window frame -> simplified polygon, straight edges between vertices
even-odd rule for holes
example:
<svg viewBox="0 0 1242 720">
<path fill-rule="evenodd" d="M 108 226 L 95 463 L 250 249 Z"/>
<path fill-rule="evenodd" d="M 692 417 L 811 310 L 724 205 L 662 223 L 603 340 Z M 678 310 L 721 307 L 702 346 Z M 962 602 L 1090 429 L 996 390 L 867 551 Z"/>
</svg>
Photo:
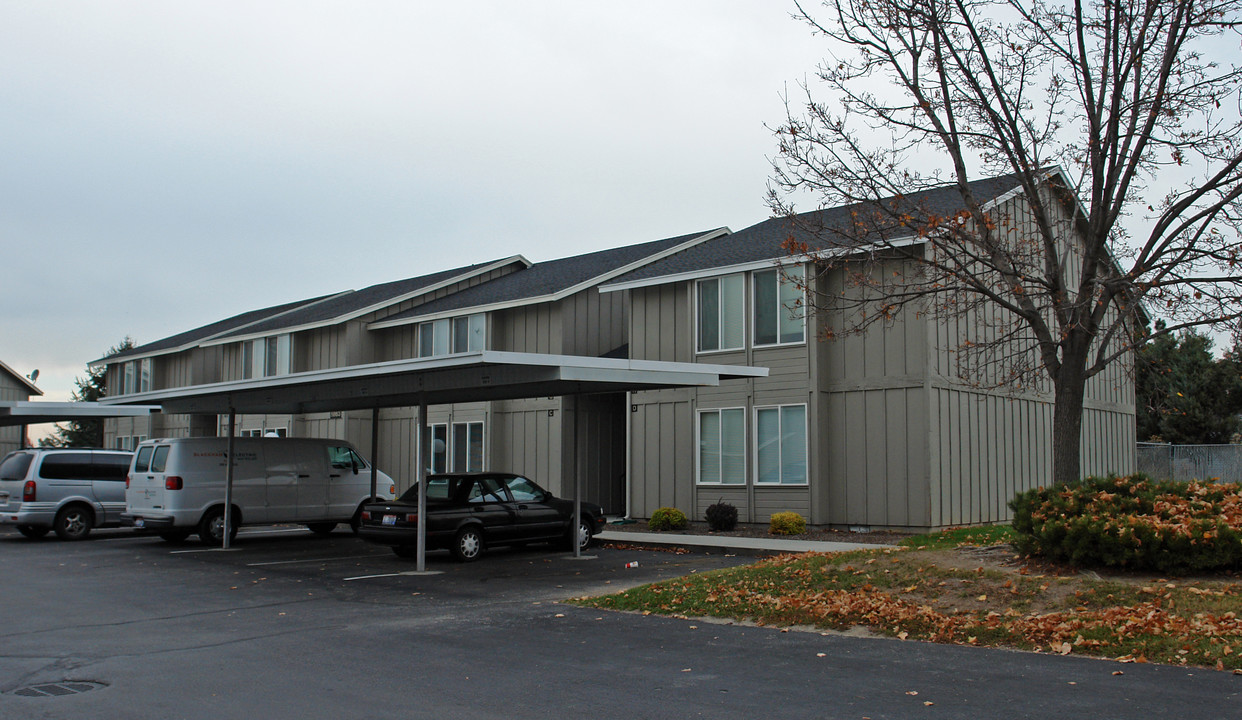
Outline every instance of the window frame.
<svg viewBox="0 0 1242 720">
<path fill-rule="evenodd" d="M 452 472 L 480 472 L 486 468 L 486 446 L 485 442 L 486 434 L 485 423 L 481 420 L 453 421 L 449 430 L 450 442 L 450 448 L 449 463 L 452 467 Z M 477 467 L 471 467 L 470 449 L 473 444 L 472 437 L 472 431 L 477 425 L 479 453 Z M 461 452 L 465 467 L 458 467 L 458 427 L 465 427 L 465 449 Z"/>
<path fill-rule="evenodd" d="M 802 345 L 806 344 L 807 330 L 807 318 L 805 292 L 798 289 L 796 284 L 787 282 L 785 276 L 795 268 L 801 273 L 805 283 L 805 267 L 800 265 L 780 266 L 768 269 L 751 271 L 750 276 L 750 295 L 751 305 L 749 316 L 751 321 L 750 338 L 752 349 Z M 775 332 L 776 342 L 761 342 L 758 338 L 760 330 L 758 293 L 760 276 L 770 275 L 774 275 L 776 284 L 775 290 L 776 310 L 775 319 L 776 325 Z M 790 313 L 782 296 L 782 287 L 793 286 L 795 296 L 800 295 L 802 300 L 799 322 L 800 336 L 795 340 L 782 340 L 782 318 Z"/>
<path fill-rule="evenodd" d="M 731 488 L 745 488 L 749 481 L 747 474 L 747 455 L 748 451 L 746 419 L 746 408 L 741 406 L 729 407 L 696 409 L 695 426 L 695 486 Z M 724 480 L 725 437 L 723 417 L 723 413 L 736 413 L 741 419 L 741 437 L 738 446 L 741 450 L 742 456 L 738 466 L 741 470 L 741 480 L 737 482 L 728 482 Z M 714 414 L 722 418 L 719 425 L 717 444 L 719 480 L 703 480 L 703 415 Z"/>
<path fill-rule="evenodd" d="M 753 407 L 753 477 L 755 487 L 807 487 L 810 483 L 810 476 L 809 409 L 807 403 L 786 403 L 757 406 Z M 802 408 L 802 464 L 804 478 L 800 481 L 786 482 L 784 478 L 786 463 L 784 448 L 785 436 L 785 416 L 783 411 L 787 408 Z M 777 411 L 778 426 L 777 431 L 777 465 L 780 478 L 775 481 L 761 479 L 760 460 L 762 439 L 760 435 L 760 411 Z"/>
<path fill-rule="evenodd" d="M 700 355 L 745 350 L 747 336 L 746 321 L 746 293 L 747 285 L 745 273 L 731 273 L 724 275 L 696 280 L 694 284 L 693 312 L 695 353 Z M 704 311 L 703 286 L 709 283 L 716 283 L 716 347 L 707 348 L 703 346 Z M 727 308 L 734 304 L 726 302 L 727 295 L 724 281 L 734 279 L 740 281 L 739 294 L 740 305 L 731 308 L 739 314 L 736 321 L 739 326 L 737 335 L 738 339 L 736 346 L 725 344 Z"/>
</svg>

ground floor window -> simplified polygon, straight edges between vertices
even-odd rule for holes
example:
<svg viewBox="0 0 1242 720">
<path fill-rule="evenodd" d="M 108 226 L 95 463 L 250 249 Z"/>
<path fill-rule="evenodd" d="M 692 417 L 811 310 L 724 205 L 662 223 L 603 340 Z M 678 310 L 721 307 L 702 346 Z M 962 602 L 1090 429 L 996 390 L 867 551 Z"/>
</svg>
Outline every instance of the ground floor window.
<svg viewBox="0 0 1242 720">
<path fill-rule="evenodd" d="M 448 428 L 447 424 L 430 424 L 428 428 L 430 435 L 430 450 L 431 462 L 428 468 L 430 474 L 447 472 L 448 440 L 447 436 Z"/>
<path fill-rule="evenodd" d="M 453 470 L 459 472 L 473 472 L 482 471 L 484 457 L 483 446 L 484 426 L 483 422 L 453 423 L 452 451 L 453 455 Z"/>
<path fill-rule="evenodd" d="M 288 437 L 288 429 L 284 427 L 270 427 L 265 429 L 261 428 L 243 429 L 239 431 L 239 437 Z"/>
<path fill-rule="evenodd" d="M 742 408 L 703 410 L 698 413 L 698 483 L 703 484 L 745 484 L 745 412 Z"/>
<path fill-rule="evenodd" d="M 805 405 L 787 405 L 756 409 L 756 482 L 762 484 L 807 484 L 807 430 Z"/>
</svg>

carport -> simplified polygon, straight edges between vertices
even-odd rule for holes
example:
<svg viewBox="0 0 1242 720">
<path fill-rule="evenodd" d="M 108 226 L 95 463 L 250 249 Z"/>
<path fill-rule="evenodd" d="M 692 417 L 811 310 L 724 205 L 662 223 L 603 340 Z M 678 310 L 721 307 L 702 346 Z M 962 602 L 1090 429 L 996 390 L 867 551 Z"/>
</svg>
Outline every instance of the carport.
<svg viewBox="0 0 1242 720">
<path fill-rule="evenodd" d="M 425 517 L 426 460 L 429 456 L 428 405 L 591 394 L 719 385 L 721 380 L 767 376 L 768 368 L 493 351 L 480 351 L 443 357 L 399 360 L 261 378 L 179 387 L 103 399 L 100 403 L 111 407 L 158 404 L 168 414 L 205 414 L 228 415 L 228 455 L 232 458 L 237 414 L 299 414 L 372 409 L 371 464 L 377 470 L 379 413 L 381 408 L 418 406 L 418 517 Z M 575 528 L 581 520 L 581 477 L 577 438 L 572 437 Z M 425 572 L 425 521 L 418 524 L 417 572 Z M 226 507 L 231 507 L 233 467 L 230 461 L 226 474 Z M 224 548 L 229 547 L 231 512 L 225 512 Z M 371 496 L 375 495 L 376 472 L 372 473 Z M 574 543 L 575 558 L 580 555 L 579 545 Z"/>
<path fill-rule="evenodd" d="M 107 405 L 95 402 L 0 401 L 0 427 L 22 426 L 22 444 L 25 440 L 27 425 L 64 422 L 88 419 L 100 419 L 116 417 L 143 417 L 160 410 L 159 405 L 129 405 L 125 406 Z"/>
</svg>

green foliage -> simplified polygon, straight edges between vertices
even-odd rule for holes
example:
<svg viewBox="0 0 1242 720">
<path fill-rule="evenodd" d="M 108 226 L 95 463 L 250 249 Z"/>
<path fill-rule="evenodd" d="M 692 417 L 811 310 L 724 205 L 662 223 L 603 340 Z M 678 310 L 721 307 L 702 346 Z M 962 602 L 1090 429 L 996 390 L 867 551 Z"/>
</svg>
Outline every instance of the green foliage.
<svg viewBox="0 0 1242 720">
<path fill-rule="evenodd" d="M 949 549 L 970 545 L 983 547 L 1015 541 L 1012 527 L 1007 525 L 991 525 L 974 527 L 950 528 L 937 532 L 905 538 L 897 544 L 901 546 L 920 549 Z"/>
<path fill-rule="evenodd" d="M 1136 412 L 1137 436 L 1140 441 L 1152 440 L 1177 444 L 1229 444 L 1239 427 L 1237 416 L 1242 410 L 1242 359 L 1236 347 L 1219 360 L 1213 359 L 1212 339 L 1206 335 L 1188 331 L 1175 335 L 1160 335 L 1140 348 L 1136 356 Z M 1157 323 L 1157 330 L 1163 329 L 1162 323 Z"/>
<path fill-rule="evenodd" d="M 738 514 L 736 507 L 721 500 L 707 508 L 705 515 L 709 528 L 714 531 L 731 531 L 737 526 Z"/>
<path fill-rule="evenodd" d="M 683 512 L 675 508 L 669 507 L 661 507 L 654 511 L 648 522 L 648 527 L 653 530 L 661 531 L 670 530 L 684 530 L 688 525 L 688 518 Z"/>
<path fill-rule="evenodd" d="M 1013 526 L 1018 550 L 1078 566 L 1103 566 L 1181 574 L 1189 572 L 1242 568 L 1242 486 L 1235 484 L 1159 482 L 1138 474 L 1126 477 L 1092 477 L 1063 486 L 1036 489 L 1019 494 L 1009 504 L 1014 513 Z"/>
<path fill-rule="evenodd" d="M 773 514 L 770 518 L 769 533 L 777 535 L 798 535 L 806 532 L 806 520 L 799 514 L 795 512 L 779 512 Z"/>
<path fill-rule="evenodd" d="M 104 421 L 100 419 L 83 419 L 71 421 L 63 425 L 57 425 L 51 436 L 42 439 L 39 444 L 45 447 L 102 447 L 104 440 Z M 87 367 L 86 376 L 75 378 L 76 391 L 71 396 L 74 402 L 95 402 L 106 395 L 106 367 L 93 368 Z M 106 352 L 106 357 L 134 347 L 132 338 L 126 338 Z"/>
</svg>

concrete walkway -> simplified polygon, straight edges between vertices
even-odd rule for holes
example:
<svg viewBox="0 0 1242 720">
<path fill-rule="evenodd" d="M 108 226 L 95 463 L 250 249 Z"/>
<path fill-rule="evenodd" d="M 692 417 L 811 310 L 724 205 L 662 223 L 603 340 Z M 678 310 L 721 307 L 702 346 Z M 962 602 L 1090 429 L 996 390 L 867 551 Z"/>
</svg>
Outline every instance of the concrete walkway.
<svg viewBox="0 0 1242 720">
<path fill-rule="evenodd" d="M 683 547 L 710 550 L 722 550 L 745 554 L 761 554 L 815 552 L 836 552 L 858 550 L 892 548 L 897 546 L 884 544 L 798 540 L 773 537 L 763 538 L 708 535 L 700 535 L 606 530 L 596 536 L 600 541 L 647 545 Z"/>
</svg>

